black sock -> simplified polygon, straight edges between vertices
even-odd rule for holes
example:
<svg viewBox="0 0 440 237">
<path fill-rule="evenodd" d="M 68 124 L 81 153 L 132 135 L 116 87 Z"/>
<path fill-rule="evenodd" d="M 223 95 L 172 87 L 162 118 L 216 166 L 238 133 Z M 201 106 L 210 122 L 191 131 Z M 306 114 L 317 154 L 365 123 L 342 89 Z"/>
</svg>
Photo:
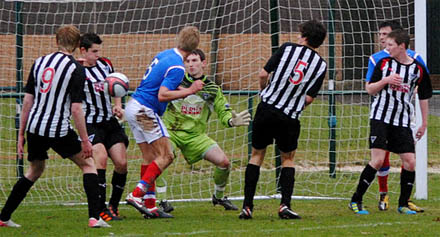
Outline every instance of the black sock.
<svg viewBox="0 0 440 237">
<path fill-rule="evenodd" d="M 112 183 L 112 194 L 109 203 L 111 205 L 115 208 L 118 208 L 119 203 L 121 199 L 124 189 L 126 183 L 127 173 L 123 174 L 118 173 L 115 171 L 113 172 Z"/>
<path fill-rule="evenodd" d="M 282 194 L 280 205 L 283 204 L 290 208 L 291 201 L 291 197 L 293 193 L 294 184 L 295 180 L 294 175 L 295 177 L 295 168 L 293 167 L 283 167 L 281 170 L 280 178 L 279 183 L 280 181 L 281 191 L 281 196 Z"/>
<path fill-rule="evenodd" d="M 101 211 L 105 210 L 106 206 L 105 204 L 106 198 L 106 170 L 104 169 L 97 169 L 98 179 L 98 183 L 99 205 L 99 210 Z"/>
<path fill-rule="evenodd" d="M 6 221 L 10 220 L 12 214 L 20 204 L 26 196 L 31 187 L 33 186 L 34 182 L 31 181 L 25 177 L 21 177 L 14 186 L 1 212 L 0 216 L 0 220 L 2 221 Z"/>
<path fill-rule="evenodd" d="M 351 201 L 361 203 L 364 195 L 370 185 L 373 181 L 376 175 L 377 170 L 372 167 L 368 164 L 367 164 L 363 171 L 362 171 L 356 191 L 353 195 Z"/>
<path fill-rule="evenodd" d="M 89 173 L 87 173 L 83 175 L 83 184 L 87 198 L 88 204 L 88 210 L 89 218 L 93 217 L 94 218 L 99 219 L 99 193 L 98 191 L 99 187 L 98 182 L 98 178 L 97 174 Z"/>
<path fill-rule="evenodd" d="M 253 208 L 253 201 L 256 190 L 257 183 L 259 178 L 260 171 L 260 167 L 256 165 L 250 164 L 248 164 L 246 168 L 245 175 L 245 182 L 244 195 L 245 195 L 243 204 L 243 208 L 248 207 L 252 210 Z"/>
<path fill-rule="evenodd" d="M 402 169 L 400 185 L 401 186 L 401 190 L 399 200 L 399 207 L 407 207 L 408 205 L 408 201 L 410 197 L 415 179 L 415 171 L 410 171 L 403 169 Z"/>
</svg>

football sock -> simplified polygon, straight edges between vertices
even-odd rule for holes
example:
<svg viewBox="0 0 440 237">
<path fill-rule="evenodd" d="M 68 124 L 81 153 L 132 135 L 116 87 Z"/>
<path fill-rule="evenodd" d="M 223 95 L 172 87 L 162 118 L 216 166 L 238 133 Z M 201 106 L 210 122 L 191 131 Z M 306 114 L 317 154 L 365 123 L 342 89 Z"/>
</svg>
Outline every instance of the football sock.
<svg viewBox="0 0 440 237">
<path fill-rule="evenodd" d="M 150 187 L 154 185 L 155 183 L 156 178 L 161 174 L 161 170 L 160 169 L 157 165 L 155 161 L 153 161 L 148 167 L 143 175 L 141 180 L 133 192 L 134 197 L 143 197 L 150 188 Z"/>
<path fill-rule="evenodd" d="M 291 201 L 291 197 L 293 193 L 294 184 L 295 180 L 295 168 L 293 167 L 284 167 L 281 169 L 280 182 L 279 180 L 281 187 L 281 195 L 282 195 L 280 204 L 283 204 L 290 208 Z"/>
<path fill-rule="evenodd" d="M 112 193 L 109 202 L 113 207 L 118 208 L 119 203 L 121 199 L 125 186 L 127 177 L 127 173 L 121 174 L 115 171 L 113 172 L 112 183 Z"/>
<path fill-rule="evenodd" d="M 85 173 L 83 176 L 83 184 L 85 192 L 87 197 L 89 218 L 94 218 L 98 220 L 99 218 L 99 195 L 98 188 L 99 190 L 98 179 L 98 175 L 93 173 Z"/>
<path fill-rule="evenodd" d="M 213 176 L 215 185 L 214 190 L 215 191 L 214 193 L 215 197 L 219 199 L 223 198 L 224 194 L 225 187 L 227 183 L 228 178 L 230 173 L 230 167 L 224 168 L 216 167 Z"/>
<path fill-rule="evenodd" d="M 146 189 L 145 190 L 142 188 L 146 188 L 141 185 L 142 181 L 143 183 L 142 178 L 145 174 L 149 166 L 150 165 L 146 165 L 142 164 L 141 167 L 140 177 L 141 181 L 140 181 L 135 189 L 134 188 L 133 195 L 137 197 L 141 197 L 141 196 L 145 195 Z"/>
<path fill-rule="evenodd" d="M 351 199 L 352 202 L 362 202 L 363 196 L 374 179 L 375 176 L 377 171 L 372 167 L 368 164 L 367 164 L 361 174 L 358 186 L 357 187 L 356 191 L 353 195 Z"/>
<path fill-rule="evenodd" d="M 154 182 L 152 185 L 148 187 L 147 191 L 143 197 L 144 199 L 144 205 L 148 208 L 150 209 L 155 207 L 156 199 L 155 186 L 156 186 Z"/>
<path fill-rule="evenodd" d="M 378 178 L 379 190 L 380 193 L 387 193 L 388 191 L 388 185 L 387 183 L 390 166 L 389 159 L 390 154 L 391 153 L 387 152 L 382 167 L 378 170 L 377 174 Z"/>
<path fill-rule="evenodd" d="M 401 179 L 400 183 L 401 189 L 399 200 L 399 207 L 408 206 L 408 201 L 412 191 L 414 182 L 415 180 L 415 171 L 410 171 L 403 169 L 402 170 L 401 175 Z"/>
<path fill-rule="evenodd" d="M 106 170 L 104 169 L 97 169 L 98 179 L 98 185 L 99 203 L 99 210 L 102 211 L 106 208 L 105 202 L 106 200 Z"/>
<path fill-rule="evenodd" d="M 167 173 L 167 169 L 166 168 L 156 180 L 156 198 L 160 200 L 166 200 L 167 198 L 166 194 L 167 190 L 167 184 L 166 180 L 168 172 Z"/>
<path fill-rule="evenodd" d="M 10 220 L 12 214 L 23 200 L 34 183 L 25 177 L 21 177 L 14 186 L 1 212 L 0 216 L 0 220 L 2 221 L 6 221 Z"/>
<path fill-rule="evenodd" d="M 248 164 L 246 168 L 245 175 L 245 182 L 244 195 L 245 195 L 243 203 L 243 208 L 248 207 L 252 210 L 253 208 L 253 201 L 256 190 L 256 188 L 260 173 L 260 166 L 255 165 L 251 164 Z"/>
<path fill-rule="evenodd" d="M 157 177 L 161 174 L 161 170 L 160 169 L 155 161 L 153 161 L 148 167 L 145 173 L 142 177 L 142 180 L 151 185 L 153 185 Z"/>
<path fill-rule="evenodd" d="M 142 180 L 143 175 L 144 175 L 149 165 L 146 165 L 142 164 L 141 167 L 140 177 Z"/>
</svg>

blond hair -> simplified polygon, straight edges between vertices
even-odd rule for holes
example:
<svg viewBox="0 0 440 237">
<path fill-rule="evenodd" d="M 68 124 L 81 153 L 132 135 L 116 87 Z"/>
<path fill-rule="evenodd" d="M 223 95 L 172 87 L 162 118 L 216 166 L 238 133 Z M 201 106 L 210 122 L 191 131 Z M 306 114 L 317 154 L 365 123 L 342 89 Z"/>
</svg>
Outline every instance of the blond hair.
<svg viewBox="0 0 440 237">
<path fill-rule="evenodd" d="M 67 25 L 61 27 L 57 29 L 56 34 L 56 41 L 60 50 L 65 50 L 71 53 L 75 51 L 75 49 L 79 46 L 80 40 L 80 32 L 77 27 L 76 27 L 72 25 Z"/>
<path fill-rule="evenodd" d="M 196 27 L 192 26 L 186 26 L 179 32 L 178 39 L 178 43 L 177 47 L 182 50 L 187 52 L 191 52 L 197 48 L 199 44 L 200 40 L 200 33 L 198 29 Z"/>
</svg>

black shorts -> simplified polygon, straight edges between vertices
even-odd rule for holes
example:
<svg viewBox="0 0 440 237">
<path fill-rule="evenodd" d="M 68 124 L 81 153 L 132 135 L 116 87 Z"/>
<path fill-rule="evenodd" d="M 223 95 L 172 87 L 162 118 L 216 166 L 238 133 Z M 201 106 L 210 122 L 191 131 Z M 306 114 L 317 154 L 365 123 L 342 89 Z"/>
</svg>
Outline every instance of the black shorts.
<svg viewBox="0 0 440 237">
<path fill-rule="evenodd" d="M 47 151 L 51 148 L 57 153 L 64 158 L 70 157 L 82 151 L 80 139 L 74 130 L 69 130 L 67 135 L 63 137 L 55 138 L 46 137 L 27 132 L 28 150 L 28 161 L 40 160 L 44 160 L 48 159 Z"/>
<path fill-rule="evenodd" d="M 281 151 L 287 153 L 297 149 L 299 134 L 300 136 L 300 121 L 296 119 L 292 119 L 282 112 L 265 103 L 261 102 L 258 106 L 255 116 L 252 123 L 252 146 L 256 149 L 263 149 L 272 144 L 274 139 L 276 144 Z"/>
<path fill-rule="evenodd" d="M 104 145 L 108 151 L 114 144 L 120 143 L 124 143 L 126 147 L 128 147 L 129 141 L 127 136 L 124 130 L 115 117 L 112 117 L 110 120 L 95 124 L 86 124 L 87 132 L 89 137 L 89 141 L 94 145 L 100 143 Z"/>
<path fill-rule="evenodd" d="M 406 153 L 415 153 L 415 147 L 414 140 L 411 128 L 407 127 L 395 126 L 376 120 L 370 120 L 370 137 L 369 141 L 370 145 L 370 149 L 375 148 L 383 149 L 397 154 Z"/>
</svg>

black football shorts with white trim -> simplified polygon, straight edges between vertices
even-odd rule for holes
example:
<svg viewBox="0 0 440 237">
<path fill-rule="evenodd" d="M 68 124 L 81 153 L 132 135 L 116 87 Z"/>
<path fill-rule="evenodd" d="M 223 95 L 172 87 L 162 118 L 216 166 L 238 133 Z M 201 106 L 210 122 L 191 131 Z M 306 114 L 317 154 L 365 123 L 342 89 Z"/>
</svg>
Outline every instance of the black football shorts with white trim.
<svg viewBox="0 0 440 237">
<path fill-rule="evenodd" d="M 70 157 L 82 151 L 80 139 L 74 130 L 69 129 L 67 135 L 62 137 L 54 138 L 41 136 L 28 132 L 27 131 L 28 153 L 28 161 L 40 160 L 44 160 L 48 159 L 48 155 L 47 151 L 51 148 L 62 157 L 66 158 Z"/>
<path fill-rule="evenodd" d="M 297 149 L 299 134 L 300 136 L 300 121 L 296 119 L 292 119 L 281 111 L 261 101 L 257 108 L 255 116 L 252 123 L 252 146 L 256 149 L 263 149 L 272 144 L 274 139 L 277 146 L 283 152 L 290 152 Z"/>
<path fill-rule="evenodd" d="M 124 130 L 115 117 L 111 117 L 111 120 L 101 122 L 96 124 L 92 123 L 93 124 L 86 124 L 87 132 L 89 136 L 89 140 L 93 145 L 102 143 L 108 151 L 114 144 L 119 143 L 124 143 L 126 147 L 128 147 L 129 141 L 127 136 Z"/>
<path fill-rule="evenodd" d="M 387 150 L 397 154 L 406 153 L 415 153 L 415 146 L 412 132 L 411 128 L 407 127 L 395 126 L 383 122 L 383 121 L 376 120 L 370 119 L 370 135 L 369 140 L 370 148 L 377 148 Z"/>
</svg>

